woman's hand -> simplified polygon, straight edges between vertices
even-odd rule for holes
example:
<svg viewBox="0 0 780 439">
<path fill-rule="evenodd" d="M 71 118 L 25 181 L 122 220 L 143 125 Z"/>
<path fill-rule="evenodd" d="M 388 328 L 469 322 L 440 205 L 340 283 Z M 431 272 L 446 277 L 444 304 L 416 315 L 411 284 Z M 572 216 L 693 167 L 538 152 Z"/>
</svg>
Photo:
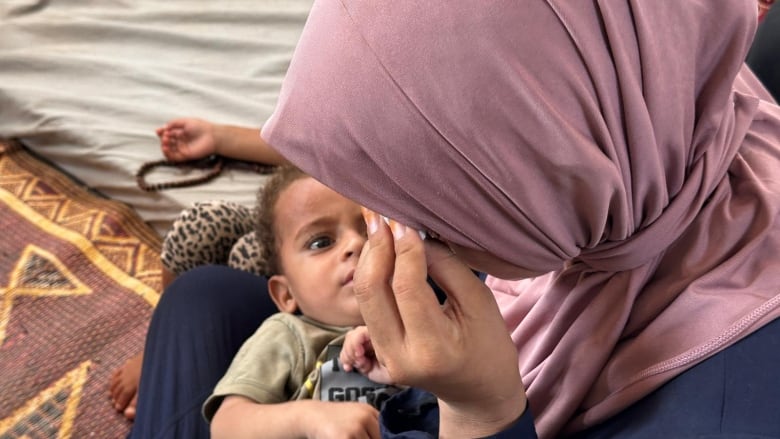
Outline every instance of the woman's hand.
<svg viewBox="0 0 780 439">
<path fill-rule="evenodd" d="M 355 292 L 378 359 L 387 369 L 394 382 L 424 389 L 438 396 L 440 408 L 440 433 L 442 437 L 481 437 L 504 430 L 522 414 L 527 403 L 518 368 L 517 353 L 490 290 L 443 244 L 428 240 L 424 243 L 415 231 L 392 221 L 392 231 L 374 212 L 366 211 L 369 239 L 361 255 L 355 275 Z M 425 280 L 429 274 L 448 295 L 445 305 L 440 306 L 434 293 Z"/>
<path fill-rule="evenodd" d="M 166 159 L 175 162 L 197 160 L 216 153 L 217 149 L 217 138 L 214 131 L 214 125 L 206 120 L 192 118 L 173 119 L 164 126 L 157 129 L 156 133 L 160 140 L 161 149 Z"/>
</svg>

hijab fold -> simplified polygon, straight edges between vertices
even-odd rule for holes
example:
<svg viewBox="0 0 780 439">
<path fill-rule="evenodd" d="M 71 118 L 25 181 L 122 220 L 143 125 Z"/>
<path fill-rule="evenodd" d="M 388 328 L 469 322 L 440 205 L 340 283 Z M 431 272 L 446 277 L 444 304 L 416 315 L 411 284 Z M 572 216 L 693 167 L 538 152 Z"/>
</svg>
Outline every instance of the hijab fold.
<svg viewBox="0 0 780 439">
<path fill-rule="evenodd" d="M 756 26 L 755 0 L 559 1 L 442 2 L 318 0 L 314 5 L 285 80 L 276 110 L 263 129 L 263 137 L 288 159 L 333 189 L 380 213 L 463 246 L 487 252 L 526 270 L 550 273 L 534 279 L 513 281 L 488 278 L 519 352 L 519 365 L 541 438 L 584 429 L 611 416 L 690 367 L 730 345 L 780 315 L 780 259 L 776 257 L 780 238 L 780 111 L 743 62 Z"/>
</svg>

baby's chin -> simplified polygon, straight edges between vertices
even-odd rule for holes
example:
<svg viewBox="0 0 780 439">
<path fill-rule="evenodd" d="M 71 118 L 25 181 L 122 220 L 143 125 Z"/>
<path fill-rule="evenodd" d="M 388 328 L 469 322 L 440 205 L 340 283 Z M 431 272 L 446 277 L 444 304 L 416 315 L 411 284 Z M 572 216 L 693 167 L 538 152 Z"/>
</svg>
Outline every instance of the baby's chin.
<svg viewBox="0 0 780 439">
<path fill-rule="evenodd" d="M 361 314 L 357 313 L 359 314 L 350 318 L 350 322 L 347 326 L 364 326 L 365 322 Z"/>
<path fill-rule="evenodd" d="M 365 322 L 362 315 L 359 311 L 355 314 L 353 314 L 349 317 L 346 319 L 350 322 L 345 326 L 360 326 L 365 325 Z"/>
<path fill-rule="evenodd" d="M 348 326 L 354 327 L 361 326 L 365 326 L 365 323 L 363 319 L 361 318 L 353 321 L 351 324 L 347 325 Z"/>
<path fill-rule="evenodd" d="M 338 318 L 329 324 L 335 326 L 352 327 L 365 325 L 363 316 L 362 315 L 357 304 L 357 300 L 355 300 L 354 305 L 349 307 L 348 309 L 342 308 L 338 314 Z"/>
<path fill-rule="evenodd" d="M 325 322 L 320 322 L 331 326 L 348 328 L 352 328 L 360 326 L 364 326 L 365 324 L 362 318 L 353 319 L 351 318 L 342 318 L 342 319 Z"/>
</svg>

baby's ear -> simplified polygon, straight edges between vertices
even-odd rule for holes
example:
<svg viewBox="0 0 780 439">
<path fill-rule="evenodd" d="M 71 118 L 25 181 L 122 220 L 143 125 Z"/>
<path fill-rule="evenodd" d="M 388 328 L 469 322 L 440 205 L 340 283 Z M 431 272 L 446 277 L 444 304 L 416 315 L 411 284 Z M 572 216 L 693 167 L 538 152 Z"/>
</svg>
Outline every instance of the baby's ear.
<svg viewBox="0 0 780 439">
<path fill-rule="evenodd" d="M 280 312 L 287 313 L 294 313 L 297 309 L 297 304 L 292 294 L 287 278 L 283 275 L 273 275 L 268 280 L 268 290 L 272 300 L 276 305 Z"/>
</svg>

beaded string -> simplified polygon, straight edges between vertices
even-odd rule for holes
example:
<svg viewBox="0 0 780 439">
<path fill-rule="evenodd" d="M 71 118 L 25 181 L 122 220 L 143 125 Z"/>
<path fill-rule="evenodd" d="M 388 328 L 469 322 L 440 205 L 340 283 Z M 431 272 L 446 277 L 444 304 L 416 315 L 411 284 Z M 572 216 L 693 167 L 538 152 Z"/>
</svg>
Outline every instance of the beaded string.
<svg viewBox="0 0 780 439">
<path fill-rule="evenodd" d="M 138 170 L 135 175 L 137 185 L 143 190 L 149 192 L 154 192 L 168 189 L 194 186 L 206 183 L 212 180 L 221 174 L 226 167 L 238 169 L 243 169 L 262 174 L 268 174 L 274 169 L 273 165 L 254 163 L 237 160 L 229 159 L 219 156 L 211 156 L 203 160 L 183 162 L 174 162 L 167 160 L 161 160 L 144 163 Z M 155 183 L 147 183 L 146 176 L 154 169 L 160 167 L 173 167 L 199 169 L 208 168 L 208 171 L 195 177 L 172 181 Z"/>
</svg>

